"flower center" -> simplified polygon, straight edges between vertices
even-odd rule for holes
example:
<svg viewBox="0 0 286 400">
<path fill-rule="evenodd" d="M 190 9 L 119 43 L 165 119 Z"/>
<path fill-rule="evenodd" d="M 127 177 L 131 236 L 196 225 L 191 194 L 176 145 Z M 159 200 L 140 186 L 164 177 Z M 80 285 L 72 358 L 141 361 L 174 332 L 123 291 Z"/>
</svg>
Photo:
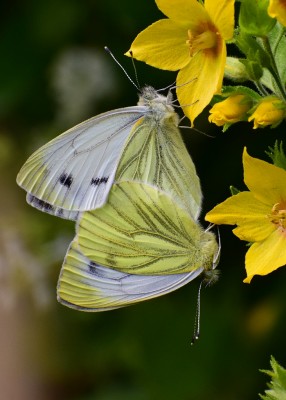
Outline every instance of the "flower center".
<svg viewBox="0 0 286 400">
<path fill-rule="evenodd" d="M 217 48 L 216 47 L 220 36 L 219 32 L 216 32 L 209 29 L 203 31 L 203 32 L 199 34 L 195 34 L 190 30 L 188 30 L 188 38 L 185 43 L 189 46 L 190 54 L 191 57 L 199 51 L 202 50 Z"/>
<path fill-rule="evenodd" d="M 277 226 L 275 227 L 282 229 L 282 230 L 286 230 L 286 209 L 285 204 L 277 203 L 273 206 L 271 214 L 269 216 L 270 219 L 273 224 Z"/>
</svg>

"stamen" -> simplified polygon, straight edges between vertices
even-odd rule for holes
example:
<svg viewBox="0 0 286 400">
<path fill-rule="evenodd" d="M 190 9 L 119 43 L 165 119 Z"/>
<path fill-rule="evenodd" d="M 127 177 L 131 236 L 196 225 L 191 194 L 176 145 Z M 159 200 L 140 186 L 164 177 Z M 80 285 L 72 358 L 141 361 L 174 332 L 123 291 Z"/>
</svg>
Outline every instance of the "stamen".
<svg viewBox="0 0 286 400">
<path fill-rule="evenodd" d="M 196 35 L 193 34 L 191 30 L 188 30 L 188 38 L 185 43 L 189 46 L 190 55 L 191 57 L 196 53 L 201 50 L 211 49 L 217 47 L 217 43 L 220 37 L 219 33 L 214 31 L 210 29 L 207 29 L 201 33 Z"/>
<path fill-rule="evenodd" d="M 286 209 L 285 205 L 280 203 L 276 203 L 273 207 L 270 215 L 268 216 L 272 223 L 276 225 L 278 227 L 286 230 Z"/>
</svg>

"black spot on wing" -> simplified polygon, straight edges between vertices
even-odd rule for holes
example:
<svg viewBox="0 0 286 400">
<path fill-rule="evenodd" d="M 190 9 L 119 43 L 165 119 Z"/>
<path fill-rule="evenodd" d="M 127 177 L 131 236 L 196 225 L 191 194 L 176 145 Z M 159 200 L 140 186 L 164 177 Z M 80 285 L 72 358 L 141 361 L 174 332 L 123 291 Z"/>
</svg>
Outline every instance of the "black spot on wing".
<svg viewBox="0 0 286 400">
<path fill-rule="evenodd" d="M 59 181 L 62 185 L 67 187 L 70 188 L 72 184 L 73 180 L 73 178 L 71 174 L 69 175 L 65 174 L 67 173 L 62 173 L 59 178 Z"/>
<path fill-rule="evenodd" d="M 37 197 L 30 195 L 29 194 L 28 201 L 29 203 L 39 209 L 45 211 L 49 213 L 54 211 L 54 207 L 50 204 L 42 200 L 37 198 Z"/>
<path fill-rule="evenodd" d="M 92 276 L 93 275 L 98 278 L 103 278 L 108 279 L 108 269 L 104 268 L 106 267 L 101 266 L 90 260 L 88 266 L 89 272 Z"/>
<path fill-rule="evenodd" d="M 59 208 L 57 208 L 57 210 L 56 215 L 60 217 L 63 217 L 64 211 L 63 209 Z"/>
<path fill-rule="evenodd" d="M 97 264 L 92 261 L 90 261 L 88 265 L 89 271 L 91 274 L 96 274 L 97 272 Z"/>
<path fill-rule="evenodd" d="M 96 178 L 92 178 L 91 183 L 91 185 L 98 186 L 103 183 L 107 183 L 109 178 L 110 177 L 100 177 L 102 178 L 97 177 Z"/>
</svg>

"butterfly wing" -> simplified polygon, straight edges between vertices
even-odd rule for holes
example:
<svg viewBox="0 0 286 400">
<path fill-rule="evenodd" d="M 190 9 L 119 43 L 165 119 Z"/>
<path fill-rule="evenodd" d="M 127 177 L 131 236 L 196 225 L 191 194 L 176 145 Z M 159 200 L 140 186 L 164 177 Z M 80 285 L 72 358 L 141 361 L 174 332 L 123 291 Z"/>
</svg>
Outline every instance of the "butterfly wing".
<svg viewBox="0 0 286 400">
<path fill-rule="evenodd" d="M 79 246 L 84 255 L 95 263 L 112 268 L 125 273 L 147 275 L 155 275 L 174 274 L 190 272 L 202 267 L 211 268 L 214 255 L 217 249 L 217 244 L 213 233 L 204 231 L 200 226 L 172 197 L 152 186 L 136 182 L 127 181 L 113 185 L 107 203 L 103 208 L 82 214 L 77 227 Z"/>
<path fill-rule="evenodd" d="M 161 111 L 158 105 L 159 110 L 153 109 L 153 113 L 145 115 L 135 126 L 132 133 L 128 138 L 125 144 L 116 173 L 115 181 L 132 180 L 147 183 L 153 185 L 174 197 L 178 203 L 187 210 L 194 219 L 198 218 L 201 208 L 202 195 L 199 178 L 198 178 L 194 164 L 187 150 L 183 141 L 179 130 L 175 123 L 177 120 L 175 112 L 166 112 L 160 115 Z"/>
<path fill-rule="evenodd" d="M 68 219 L 76 219 L 79 211 L 84 211 L 98 208 L 105 203 L 117 169 L 116 180 L 136 180 L 152 184 L 176 197 L 178 202 L 196 219 L 199 215 L 202 197 L 199 180 L 193 163 L 185 147 L 177 126 L 178 117 L 169 102 L 169 98 L 158 94 L 153 88 L 147 87 L 143 91 L 139 101 L 140 106 L 125 108 L 105 113 L 82 123 L 51 141 L 34 153 L 23 166 L 17 178 L 17 182 L 28 192 L 27 197 L 28 203 L 41 210 Z"/>
<path fill-rule="evenodd" d="M 71 244 L 66 255 L 61 272 L 58 283 L 57 291 L 58 299 L 63 304 L 75 309 L 87 311 L 103 311 L 123 307 L 138 302 L 160 296 L 173 291 L 181 287 L 197 277 L 203 271 L 203 267 L 189 273 L 157 276 L 135 275 L 124 273 L 105 267 L 96 264 L 83 255 L 80 250 L 76 240 L 74 240 Z"/>
<path fill-rule="evenodd" d="M 39 210 L 47 213 L 53 215 L 66 219 L 72 220 L 76 221 L 78 217 L 80 212 L 79 211 L 67 210 L 60 207 L 57 207 L 51 204 L 39 199 L 31 194 L 27 192 L 26 199 L 27 203 L 32 206 Z"/>
<path fill-rule="evenodd" d="M 49 213 L 73 219 L 78 214 L 72 212 L 94 209 L 104 204 L 113 181 L 117 166 L 124 143 L 130 132 L 134 123 L 140 119 L 144 114 L 146 107 L 135 106 L 111 111 L 85 121 L 54 139 L 39 149 L 29 158 L 20 171 L 17 178 L 17 183 L 28 192 L 27 200 L 33 206 Z M 63 210 L 72 211 L 70 215 Z"/>
</svg>

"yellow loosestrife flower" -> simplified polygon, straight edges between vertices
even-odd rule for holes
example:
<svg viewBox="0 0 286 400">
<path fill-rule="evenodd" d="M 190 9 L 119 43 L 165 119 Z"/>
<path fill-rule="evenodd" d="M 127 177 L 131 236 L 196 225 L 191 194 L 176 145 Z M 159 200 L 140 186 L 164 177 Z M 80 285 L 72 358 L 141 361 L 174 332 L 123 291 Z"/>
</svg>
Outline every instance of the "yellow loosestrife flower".
<svg viewBox="0 0 286 400">
<path fill-rule="evenodd" d="M 233 232 L 238 238 L 253 243 L 247 252 L 245 262 L 246 266 L 247 278 L 243 281 L 249 284 L 254 275 L 265 275 L 286 264 L 286 171 L 283 169 L 248 155 L 245 148 L 243 155 L 244 180 L 250 191 L 241 192 L 236 195 L 232 196 L 212 209 L 204 218 L 208 221 L 217 224 L 224 224 L 237 225 Z"/>
<path fill-rule="evenodd" d="M 270 17 L 275 18 L 284 26 L 286 26 L 286 1 L 284 0 L 270 0 L 268 8 L 268 13 Z"/>
<path fill-rule="evenodd" d="M 252 102 L 248 98 L 248 97 L 242 94 L 238 94 L 236 95 L 231 95 L 226 99 L 222 101 L 217 103 L 212 107 L 210 111 L 209 122 L 215 123 L 218 126 L 222 126 L 225 124 L 232 124 L 242 120 L 245 120 L 247 112 L 252 106 Z"/>
<path fill-rule="evenodd" d="M 179 70 L 177 77 L 177 95 L 180 103 L 193 125 L 193 121 L 209 103 L 214 93 L 220 93 L 226 60 L 226 47 L 225 40 L 232 39 L 234 26 L 234 0 L 205 0 L 204 6 L 196 0 L 155 0 L 158 7 L 168 18 L 159 20 L 140 33 L 135 39 L 131 46 L 130 50 L 135 58 L 157 68 L 174 71 Z"/>
<path fill-rule="evenodd" d="M 262 128 L 266 126 L 271 125 L 272 127 L 276 127 L 282 121 L 286 114 L 286 105 L 280 100 L 276 97 L 266 97 L 259 103 L 253 114 L 249 117 L 248 122 L 253 120 L 254 124 L 253 129 Z"/>
</svg>

